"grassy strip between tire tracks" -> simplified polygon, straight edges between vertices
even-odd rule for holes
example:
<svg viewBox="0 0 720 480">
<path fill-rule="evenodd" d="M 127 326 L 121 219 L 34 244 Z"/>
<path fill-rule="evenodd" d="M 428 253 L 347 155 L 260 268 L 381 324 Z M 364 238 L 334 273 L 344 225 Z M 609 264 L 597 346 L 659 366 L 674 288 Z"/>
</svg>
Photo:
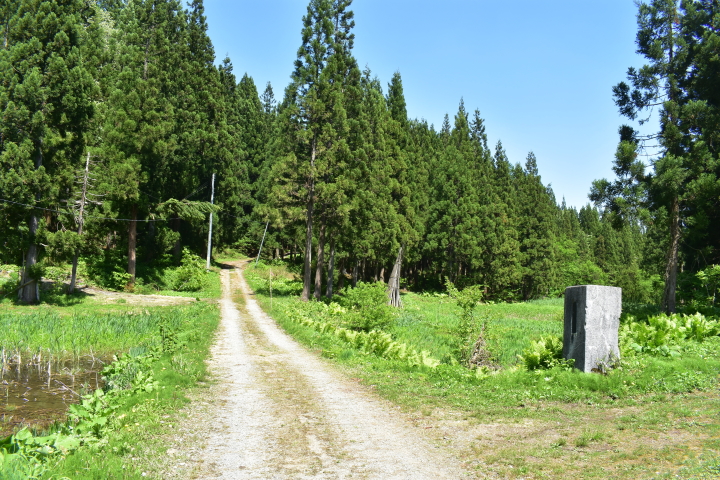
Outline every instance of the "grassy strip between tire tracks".
<svg viewBox="0 0 720 480">
<path fill-rule="evenodd" d="M 517 362 L 517 355 L 540 336 L 562 332 L 562 301 L 548 300 L 519 304 L 482 305 L 479 314 L 489 319 L 490 342 L 502 367 L 498 372 L 476 372 L 447 361 L 433 369 L 365 354 L 336 336 L 323 333 L 296 322 L 284 312 L 297 308 L 299 285 L 281 264 L 270 267 L 261 265 L 256 269 L 249 265 L 245 274 L 260 304 L 290 334 L 390 400 L 400 405 L 425 427 L 454 430 L 454 446 L 467 465 L 507 478 L 717 478 L 720 474 L 720 403 L 717 378 L 720 371 L 720 336 L 689 346 L 683 355 L 669 358 L 645 355 L 630 355 L 606 375 L 582 373 L 566 367 L 529 371 Z M 435 358 L 449 358 L 459 312 L 451 300 L 442 295 L 423 296 L 409 293 L 403 296 L 405 307 L 386 330 L 397 340 L 427 351 Z"/>
</svg>

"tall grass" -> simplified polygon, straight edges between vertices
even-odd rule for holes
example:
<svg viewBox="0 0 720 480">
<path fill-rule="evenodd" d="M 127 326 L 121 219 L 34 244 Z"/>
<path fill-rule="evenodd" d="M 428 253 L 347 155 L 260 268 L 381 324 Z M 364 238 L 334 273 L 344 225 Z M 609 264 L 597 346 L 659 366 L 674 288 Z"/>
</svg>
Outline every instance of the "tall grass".
<svg viewBox="0 0 720 480">
<path fill-rule="evenodd" d="M 159 341 L 157 335 L 160 324 L 175 326 L 182 321 L 181 309 L 169 309 L 165 311 L 143 309 L 132 311 L 105 313 L 74 313 L 70 315 L 62 315 L 54 311 L 34 310 L 24 314 L 17 311 L 0 313 L 0 350 L 5 361 L 28 363 L 53 359 L 57 361 L 75 359 L 85 355 L 104 356 L 138 346 L 151 346 Z"/>
<path fill-rule="evenodd" d="M 493 374 L 485 374 L 468 369 L 453 361 L 460 310 L 452 299 L 444 295 L 420 295 L 411 293 L 403 295 L 404 308 L 398 311 L 394 322 L 386 329 L 395 340 L 405 343 L 418 350 L 424 350 L 444 364 L 429 372 L 381 358 L 359 354 L 346 344 L 304 327 L 293 324 L 284 312 L 297 301 L 296 294 L 300 283 L 287 280 L 283 289 L 276 288 L 271 314 L 280 324 L 301 341 L 323 352 L 325 356 L 361 370 L 366 378 L 389 396 L 410 403 L 418 399 L 442 398 L 444 403 L 465 408 L 492 407 L 503 408 L 525 404 L 530 401 L 547 400 L 567 402 L 587 402 L 610 401 L 650 394 L 678 393 L 712 389 L 717 386 L 720 369 L 720 337 L 713 337 L 687 351 L 683 358 L 659 358 L 643 355 L 627 356 L 619 367 L 604 375 L 583 373 L 573 369 L 560 367 L 542 371 L 527 371 L 517 357 L 535 341 L 544 336 L 563 334 L 563 299 L 551 299 L 512 304 L 485 304 L 478 306 L 476 314 L 489 322 L 489 347 L 502 368 Z M 267 266 L 248 268 L 245 275 L 263 307 L 269 310 L 267 294 Z"/>
<path fill-rule="evenodd" d="M 504 366 L 514 365 L 522 351 L 529 346 L 531 341 L 545 335 L 561 335 L 563 326 L 562 316 L 563 312 L 562 298 L 514 304 L 484 304 L 477 307 L 477 318 L 488 321 L 489 342 L 498 363 Z M 403 295 L 404 309 L 400 311 L 391 331 L 394 336 L 403 341 L 429 351 L 436 358 L 446 358 L 451 355 L 456 341 L 454 333 L 458 327 L 460 311 L 453 300 L 446 297 L 426 296 L 409 293 Z"/>
</svg>

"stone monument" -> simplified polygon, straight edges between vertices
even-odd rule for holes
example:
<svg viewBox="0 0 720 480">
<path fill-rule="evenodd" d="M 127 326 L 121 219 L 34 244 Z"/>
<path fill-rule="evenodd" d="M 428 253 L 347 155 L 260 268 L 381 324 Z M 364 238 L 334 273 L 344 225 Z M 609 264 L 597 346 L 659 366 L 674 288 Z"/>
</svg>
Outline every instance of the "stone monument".
<svg viewBox="0 0 720 480">
<path fill-rule="evenodd" d="M 615 287 L 592 285 L 568 286 L 565 291 L 564 314 L 563 359 L 575 359 L 575 367 L 585 372 L 590 372 L 594 370 L 602 372 L 608 364 L 619 357 L 618 341 L 619 319 L 621 312 L 621 288 Z"/>
</svg>

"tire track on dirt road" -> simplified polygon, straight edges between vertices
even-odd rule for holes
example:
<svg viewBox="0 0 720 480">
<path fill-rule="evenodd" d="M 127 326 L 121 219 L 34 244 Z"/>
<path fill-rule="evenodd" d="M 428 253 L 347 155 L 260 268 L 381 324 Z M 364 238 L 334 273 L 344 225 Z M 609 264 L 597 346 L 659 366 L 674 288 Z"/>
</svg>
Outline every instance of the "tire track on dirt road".
<svg viewBox="0 0 720 480">
<path fill-rule="evenodd" d="M 223 289 L 221 326 L 213 353 L 211 369 L 218 382 L 213 388 L 216 408 L 208 421 L 217 426 L 206 435 L 202 461 L 195 465 L 195 478 L 264 479 L 345 479 L 451 479 L 468 478 L 468 473 L 460 468 L 460 461 L 434 445 L 386 402 L 374 396 L 363 387 L 345 378 L 288 336 L 260 309 L 239 268 L 222 271 Z M 237 289 L 242 295 L 237 303 L 232 298 Z"/>
</svg>

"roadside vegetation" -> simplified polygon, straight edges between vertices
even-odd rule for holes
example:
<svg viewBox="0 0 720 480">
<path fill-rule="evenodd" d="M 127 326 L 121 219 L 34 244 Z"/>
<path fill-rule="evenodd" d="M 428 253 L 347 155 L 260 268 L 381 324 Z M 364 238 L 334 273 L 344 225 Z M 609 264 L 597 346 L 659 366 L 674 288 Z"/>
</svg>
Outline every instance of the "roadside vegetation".
<svg viewBox="0 0 720 480">
<path fill-rule="evenodd" d="M 160 438 L 172 431 L 177 421 L 178 409 L 187 403 L 186 393 L 205 378 L 205 361 L 220 316 L 215 302 L 190 300 L 176 305 L 137 301 L 129 293 L 118 297 L 78 293 L 68 296 L 58 287 L 50 286 L 41 303 L 35 306 L 20 305 L 8 298 L 3 300 L 0 315 L 0 366 L 4 375 L 7 396 L 0 406 L 0 432 L 11 429 L 12 435 L 0 439 L 0 479 L 52 478 L 139 478 L 158 475 L 160 452 L 164 446 Z M 190 294 L 194 297 L 213 298 L 220 291 L 218 273 L 188 269 L 185 263 L 178 268 L 158 273 L 182 286 L 180 278 L 200 285 Z M 52 414 L 52 425 L 39 421 L 42 412 L 51 408 L 40 399 L 40 385 L 32 384 L 32 394 L 26 403 L 13 404 L 14 387 L 27 388 L 27 379 L 40 375 L 43 389 L 66 396 L 69 410 L 63 402 Z M 95 368 L 97 382 L 82 380 L 90 362 Z M 174 291 L 177 296 L 189 293 Z"/>
<path fill-rule="evenodd" d="M 261 95 L 250 74 L 237 78 L 230 58 L 216 59 L 202 0 L 185 4 L 172 0 L 83 1 L 15 0 L 0 3 L 0 305 L 1 367 L 69 372 L 119 356 L 96 374 L 106 380 L 101 392 L 68 390 L 82 401 L 67 421 L 48 433 L 24 431 L 0 443 L 2 474 L 40 477 L 50 471 L 74 478 L 136 475 L 122 468 L 140 440 L 136 430 L 147 432 L 184 397 L 174 389 L 203 377 L 201 363 L 217 316 L 216 308 L 203 303 L 163 308 L 131 306 L 128 295 L 157 293 L 203 300 L 220 295 L 218 276 L 206 273 L 201 257 L 208 245 L 254 255 L 260 242 L 264 261 L 278 263 L 248 270 L 260 302 L 289 331 L 396 402 L 439 420 L 445 411 L 460 411 L 465 425 L 494 425 L 499 435 L 489 438 L 480 427 L 461 450 L 466 462 L 496 470 L 501 477 L 558 476 L 570 464 L 589 477 L 711 476 L 720 474 L 717 388 L 720 365 L 716 300 L 720 291 L 720 168 L 717 54 L 720 2 L 638 2 L 637 50 L 646 60 L 611 90 L 619 112 L 631 122 L 656 123 L 646 136 L 630 125 L 621 125 L 612 178 L 594 181 L 586 206 L 568 206 L 541 178 L 542 157 L 509 158 L 501 140 L 489 145 L 490 122 L 463 102 L 437 126 L 409 117 L 400 71 L 385 84 L 355 58 L 352 1 L 310 0 L 288 86 L 266 85 Z M 625 304 L 621 330 L 621 360 L 597 375 L 581 374 L 559 356 L 563 290 L 579 283 L 622 287 Z M 92 289 L 116 292 L 109 303 L 95 302 Z M 386 284 L 394 301 L 402 299 L 402 310 L 385 306 Z M 91 461 L 94 448 L 105 452 Z"/>
<path fill-rule="evenodd" d="M 580 373 L 562 358 L 563 299 L 549 299 L 518 303 L 468 302 L 452 284 L 447 292 L 402 294 L 404 309 L 383 309 L 388 296 L 359 295 L 351 289 L 324 301 L 300 302 L 301 281 L 279 262 L 246 268 L 246 275 L 262 306 L 293 336 L 379 392 L 431 425 L 446 420 L 449 415 L 471 434 L 460 452 L 466 462 L 495 472 L 506 478 L 554 478 L 570 469 L 584 478 L 682 478 L 715 478 L 720 472 L 720 420 L 717 415 L 720 366 L 720 325 L 716 310 L 668 316 L 649 306 L 625 305 L 620 325 L 621 360 L 602 373 Z M 356 319 L 366 308 L 376 312 L 368 326 Z M 361 284 L 354 290 L 384 292 L 385 285 Z M 501 431 L 497 438 L 484 438 L 488 431 Z"/>
</svg>

